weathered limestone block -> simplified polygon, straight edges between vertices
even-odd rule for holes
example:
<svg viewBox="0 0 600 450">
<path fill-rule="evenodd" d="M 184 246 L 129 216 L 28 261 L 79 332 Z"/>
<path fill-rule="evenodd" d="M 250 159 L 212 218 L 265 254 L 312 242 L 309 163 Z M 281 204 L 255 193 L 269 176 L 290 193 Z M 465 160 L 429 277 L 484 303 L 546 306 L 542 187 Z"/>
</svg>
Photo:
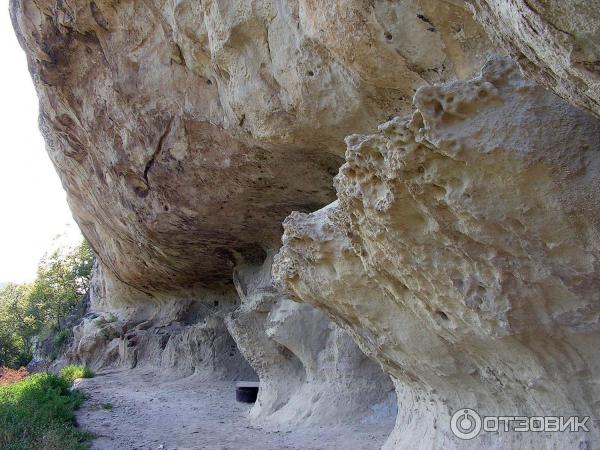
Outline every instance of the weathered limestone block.
<svg viewBox="0 0 600 450">
<path fill-rule="evenodd" d="M 227 317 L 227 325 L 240 350 L 258 374 L 260 381 L 260 388 L 257 402 L 251 411 L 251 416 L 266 423 L 289 427 L 301 423 L 305 425 L 333 425 L 348 421 L 367 420 L 379 409 L 385 412 L 378 415 L 375 426 L 391 428 L 395 417 L 395 400 L 392 383 L 380 366 L 365 356 L 347 333 L 329 320 L 323 313 L 309 305 L 295 303 L 273 289 L 270 275 L 272 260 L 271 255 L 262 266 L 239 266 L 236 270 L 235 280 L 242 302 L 241 306 Z"/>
<path fill-rule="evenodd" d="M 166 291 L 230 281 L 236 258 L 264 260 L 264 249 L 280 241 L 282 220 L 293 210 L 313 211 L 335 199 L 331 181 L 343 159 L 343 137 L 353 132 L 365 132 L 391 115 L 407 112 L 414 89 L 431 82 L 469 76 L 480 63 L 490 44 L 462 1 L 442 3 L 430 0 L 385 1 L 250 0 L 107 1 L 11 0 L 11 12 L 16 32 L 27 55 L 32 76 L 40 99 L 40 125 L 77 222 L 102 261 L 120 280 L 144 292 Z"/>
<path fill-rule="evenodd" d="M 273 264 L 276 282 L 301 301 L 317 306 L 355 337 L 363 350 L 382 365 L 395 381 L 399 413 L 395 431 L 386 443 L 388 448 L 527 448 L 584 448 L 599 439 L 597 427 L 589 433 L 485 433 L 473 441 L 460 441 L 450 433 L 450 417 L 458 408 L 470 407 L 485 415 L 580 415 L 600 419 L 599 388 L 600 288 L 600 191 L 600 122 L 522 77 L 510 59 L 494 59 L 476 79 L 421 88 L 415 96 L 416 110 L 412 117 L 387 121 L 374 136 L 350 135 L 346 159 L 335 181 L 339 201 L 313 214 L 292 214 L 285 222 L 284 246 Z"/>
<path fill-rule="evenodd" d="M 472 6 L 478 20 L 497 44 L 507 50 L 528 76 L 548 87 L 567 100 L 591 111 L 600 117 L 600 1 L 596 0 L 468 0 Z"/>
</svg>

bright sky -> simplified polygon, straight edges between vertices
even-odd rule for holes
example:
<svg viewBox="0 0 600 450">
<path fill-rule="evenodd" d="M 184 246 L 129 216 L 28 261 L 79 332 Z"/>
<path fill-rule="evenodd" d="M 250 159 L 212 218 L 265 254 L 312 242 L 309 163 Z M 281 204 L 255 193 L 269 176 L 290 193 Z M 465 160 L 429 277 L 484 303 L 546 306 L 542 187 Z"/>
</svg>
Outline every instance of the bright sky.
<svg viewBox="0 0 600 450">
<path fill-rule="evenodd" d="M 34 279 L 38 261 L 46 251 L 57 245 L 56 237 L 60 236 L 59 243 L 70 244 L 82 238 L 67 206 L 66 197 L 54 168 L 46 152 L 43 140 L 37 126 L 38 102 L 28 70 L 25 55 L 18 43 L 11 24 L 7 5 L 3 4 L 0 10 L 0 46 L 4 66 L 0 72 L 0 282 L 22 282 Z"/>
</svg>

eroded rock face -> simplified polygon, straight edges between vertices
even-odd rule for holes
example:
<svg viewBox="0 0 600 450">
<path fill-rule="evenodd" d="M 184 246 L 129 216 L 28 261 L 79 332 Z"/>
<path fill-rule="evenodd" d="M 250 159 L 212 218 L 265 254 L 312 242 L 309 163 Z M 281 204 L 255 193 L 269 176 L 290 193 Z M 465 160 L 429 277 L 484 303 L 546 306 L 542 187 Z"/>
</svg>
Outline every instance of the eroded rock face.
<svg viewBox="0 0 600 450">
<path fill-rule="evenodd" d="M 525 72 L 539 83 L 548 87 L 567 100 L 591 111 L 600 117 L 600 2 L 596 0 L 469 0 L 478 20 L 484 27 L 494 41 L 507 50 Z"/>
<path fill-rule="evenodd" d="M 513 63 L 500 58 L 487 65 L 479 78 L 442 85 L 437 83 L 470 77 L 492 47 L 462 0 L 311 0 L 107 1 L 11 0 L 11 14 L 40 98 L 40 124 L 76 219 L 104 265 L 95 278 L 91 312 L 77 328 L 70 358 L 98 368 L 111 366 L 161 368 L 167 375 L 199 373 L 207 378 L 253 379 L 255 368 L 262 385 L 253 416 L 281 423 L 322 422 L 386 407 L 390 386 L 388 377 L 355 346 L 377 361 L 393 379 L 398 403 L 397 427 L 386 445 L 396 448 L 467 448 L 449 432 L 449 416 L 465 405 L 485 414 L 538 415 L 591 415 L 598 419 L 598 291 L 599 121 L 521 77 Z M 597 11 L 590 1 L 469 0 L 481 22 L 530 75 L 565 98 L 598 114 Z M 583 447 L 599 438 L 596 434 L 486 434 L 476 442 L 483 447 Z M 275 291 L 270 276 L 270 257 L 280 238 L 282 218 L 295 211 L 285 222 L 284 246 L 274 266 L 275 279 L 288 293 Z M 339 200 L 318 211 L 336 197 L 330 181 L 343 161 L 343 136 L 365 132 L 388 120 L 374 136 L 352 135 L 347 141 L 346 161 L 335 182 Z"/>
<path fill-rule="evenodd" d="M 240 350 L 255 370 L 261 380 L 258 399 L 251 411 L 251 416 L 266 424 L 290 427 L 300 424 L 309 425 L 333 425 L 345 422 L 369 421 L 377 414 L 372 426 L 391 427 L 395 418 L 395 398 L 391 381 L 378 365 L 363 354 L 348 333 L 333 323 L 319 310 L 307 304 L 295 303 L 274 289 L 271 278 L 272 254 L 261 267 L 243 265 L 236 269 L 235 282 L 242 302 L 241 306 L 227 317 L 227 325 Z"/>
<path fill-rule="evenodd" d="M 207 291 L 199 289 L 180 294 L 177 298 L 171 297 L 149 296 L 122 283 L 107 269 L 98 264 L 94 269 L 90 292 L 91 308 L 79 325 L 74 328 L 74 340 L 65 358 L 71 362 L 83 363 L 95 370 L 109 368 L 129 368 L 146 369 L 169 378 L 196 375 L 199 379 L 214 380 L 255 380 L 256 375 L 240 352 L 227 330 L 224 319 L 227 314 L 236 308 L 239 302 L 235 291 L 228 289 Z"/>
<path fill-rule="evenodd" d="M 166 2 L 134 0 L 119 2 L 104 1 L 12 0 L 11 9 L 14 25 L 26 54 L 40 100 L 40 122 L 51 158 L 61 177 L 74 216 L 103 263 L 124 282 L 148 293 L 230 281 L 236 259 L 263 261 L 264 249 L 280 241 L 282 219 L 293 210 L 313 211 L 335 199 L 330 182 L 342 161 L 344 135 L 368 130 L 391 115 L 407 112 L 414 89 L 427 83 L 469 76 L 485 55 L 490 45 L 462 1 L 414 0 L 399 2 L 357 0 L 343 1 L 294 0 L 218 1 L 179 0 Z"/>
<path fill-rule="evenodd" d="M 600 308 L 599 235 L 600 122 L 522 77 L 516 66 L 507 59 L 495 59 L 486 65 L 477 79 L 422 88 L 415 96 L 416 111 L 412 117 L 387 121 L 374 136 L 349 136 L 346 161 L 335 181 L 339 201 L 313 214 L 293 214 L 285 221 L 284 245 L 274 264 L 275 280 L 299 300 L 318 307 L 355 336 L 362 349 L 382 365 L 395 380 L 399 409 L 396 430 L 386 444 L 391 448 L 453 448 L 525 446 L 532 448 L 585 447 L 598 439 L 597 428 L 588 433 L 486 433 L 467 444 L 450 434 L 450 415 L 459 408 L 470 407 L 485 415 L 580 415 L 600 419 L 598 399 Z"/>
</svg>

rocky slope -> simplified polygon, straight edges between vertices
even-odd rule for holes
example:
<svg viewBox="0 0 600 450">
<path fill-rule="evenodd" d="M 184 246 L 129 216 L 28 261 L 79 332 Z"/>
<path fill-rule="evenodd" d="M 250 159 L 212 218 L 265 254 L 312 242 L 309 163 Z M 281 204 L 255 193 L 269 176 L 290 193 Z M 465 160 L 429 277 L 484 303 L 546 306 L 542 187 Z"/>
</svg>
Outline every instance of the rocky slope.
<svg viewBox="0 0 600 450">
<path fill-rule="evenodd" d="M 147 0 L 107 1 L 11 0 L 11 15 L 40 99 L 40 125 L 77 222 L 100 258 L 91 295 L 91 310 L 76 330 L 69 358 L 98 367 L 137 367 L 171 377 L 195 374 L 203 380 L 261 379 L 261 391 L 250 417 L 270 424 L 324 424 L 378 417 L 382 421 L 394 415 L 392 385 L 398 399 L 396 428 L 386 445 L 391 448 L 462 448 L 468 446 L 449 433 L 450 414 L 469 405 L 484 414 L 576 414 L 597 417 L 598 295 L 598 161 L 600 121 L 577 105 L 598 115 L 598 7 L 596 0 L 537 1 L 513 0 L 251 0 Z M 590 447 L 596 434 L 483 434 L 474 441 L 477 446 Z M 491 54 L 509 52 L 526 76 L 507 58 L 495 58 L 476 74 Z"/>
</svg>

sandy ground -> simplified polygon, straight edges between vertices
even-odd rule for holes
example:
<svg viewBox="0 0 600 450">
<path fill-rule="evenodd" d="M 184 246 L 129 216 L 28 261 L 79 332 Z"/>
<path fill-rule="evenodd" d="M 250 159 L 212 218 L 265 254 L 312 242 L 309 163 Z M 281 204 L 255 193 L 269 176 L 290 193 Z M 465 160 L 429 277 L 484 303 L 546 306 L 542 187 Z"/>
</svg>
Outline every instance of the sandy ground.
<svg viewBox="0 0 600 450">
<path fill-rule="evenodd" d="M 29 373 L 26 368 L 23 367 L 17 370 L 15 370 L 3 367 L 0 367 L 0 386 L 14 383 L 19 381 L 23 379 L 29 375 Z"/>
<path fill-rule="evenodd" d="M 178 381 L 160 382 L 155 374 L 136 371 L 121 371 L 99 374 L 93 379 L 84 380 L 78 388 L 89 397 L 77 414 L 77 421 L 80 427 L 97 435 L 91 448 L 100 450 L 193 449 L 258 449 L 262 450 L 279 449 L 379 449 L 391 430 L 391 425 L 377 426 L 361 424 L 330 427 L 306 427 L 285 431 L 269 430 L 253 424 L 246 418 L 251 405 L 235 402 L 235 382 L 206 382 L 192 376 Z"/>
</svg>

